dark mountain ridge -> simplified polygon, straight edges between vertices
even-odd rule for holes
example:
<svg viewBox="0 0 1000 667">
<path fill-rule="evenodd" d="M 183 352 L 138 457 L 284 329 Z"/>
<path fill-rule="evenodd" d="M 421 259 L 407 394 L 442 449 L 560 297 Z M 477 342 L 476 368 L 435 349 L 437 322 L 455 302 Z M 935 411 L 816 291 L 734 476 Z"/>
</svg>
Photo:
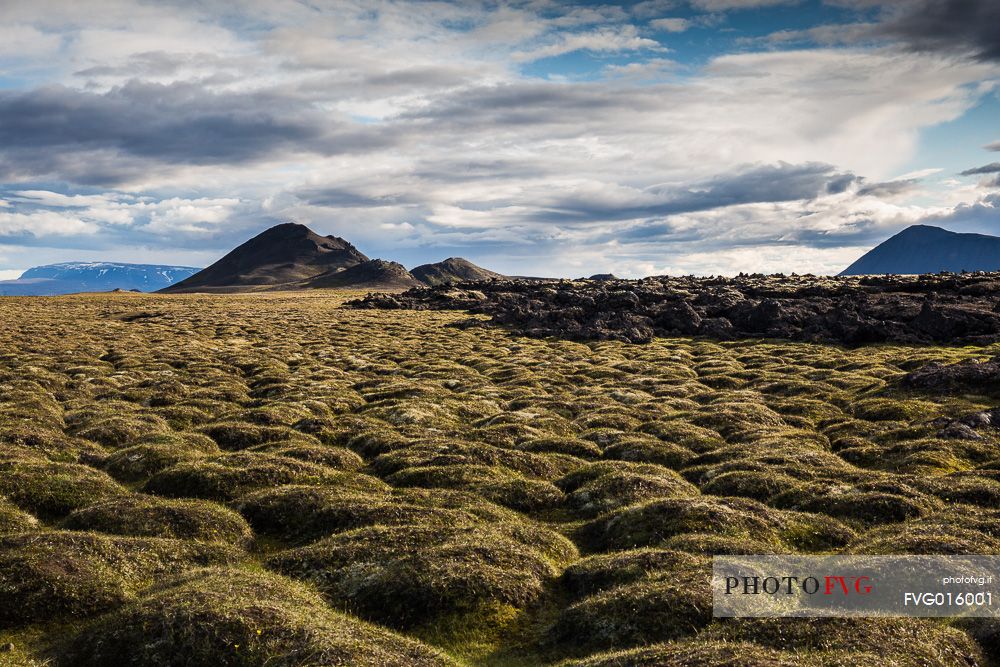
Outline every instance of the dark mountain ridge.
<svg viewBox="0 0 1000 667">
<path fill-rule="evenodd" d="M 844 270 L 840 275 L 871 275 L 886 274 L 909 275 L 946 272 L 959 273 L 963 271 L 1000 271 L 1000 237 L 968 233 L 957 233 L 936 227 L 924 225 L 914 225 L 900 232 L 874 248 Z"/>
<path fill-rule="evenodd" d="M 500 274 L 481 268 L 462 258 L 450 258 L 441 262 L 415 267 L 413 274 L 399 263 L 378 259 L 370 259 L 345 240 L 335 236 L 320 236 L 305 226 L 297 223 L 284 223 L 266 230 L 233 250 L 211 266 L 163 291 L 169 293 L 202 292 L 232 292 L 310 289 L 319 288 L 395 290 L 420 286 L 503 278 Z"/>
<path fill-rule="evenodd" d="M 322 274 L 347 269 L 370 259 L 345 240 L 334 236 L 320 236 L 305 226 L 297 223 L 284 223 L 268 229 L 237 247 L 221 259 L 200 272 L 164 291 L 169 292 L 231 291 L 291 285 L 314 278 Z"/>
<path fill-rule="evenodd" d="M 433 286 L 441 284 L 465 281 L 500 279 L 506 277 L 501 274 L 482 268 L 463 258 L 457 257 L 452 257 L 440 262 L 421 265 L 414 268 L 411 272 L 414 278 L 427 285 Z"/>
<path fill-rule="evenodd" d="M 356 265 L 344 270 L 324 273 L 305 283 L 302 287 L 309 288 L 342 288 L 365 289 L 406 289 L 424 285 L 399 263 L 378 259 L 374 259 Z"/>
</svg>

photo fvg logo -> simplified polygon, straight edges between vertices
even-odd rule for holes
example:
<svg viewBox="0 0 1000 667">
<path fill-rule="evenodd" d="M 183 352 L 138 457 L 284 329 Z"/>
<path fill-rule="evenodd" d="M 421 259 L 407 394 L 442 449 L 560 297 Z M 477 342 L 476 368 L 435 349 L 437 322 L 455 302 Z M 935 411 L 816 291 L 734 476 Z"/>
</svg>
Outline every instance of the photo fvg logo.
<svg viewBox="0 0 1000 667">
<path fill-rule="evenodd" d="M 874 581 L 870 576 L 824 575 L 819 577 L 813 576 L 802 577 L 792 576 L 726 576 L 724 595 L 798 595 L 802 593 L 808 595 L 843 596 L 863 596 L 872 594 L 874 590 Z"/>
<path fill-rule="evenodd" d="M 1000 618 L 1000 587 L 1000 578 L 992 575 L 1000 570 L 1000 556 L 941 556 L 840 555 L 808 556 L 790 555 L 752 555 L 714 556 L 712 577 L 713 617 L 969 617 Z"/>
</svg>

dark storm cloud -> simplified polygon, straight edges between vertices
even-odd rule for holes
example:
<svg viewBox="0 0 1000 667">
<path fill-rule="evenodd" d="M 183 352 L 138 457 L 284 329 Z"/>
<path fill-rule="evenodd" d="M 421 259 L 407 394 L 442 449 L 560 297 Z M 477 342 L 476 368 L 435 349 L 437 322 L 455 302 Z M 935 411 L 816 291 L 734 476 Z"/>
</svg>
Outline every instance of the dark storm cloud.
<svg viewBox="0 0 1000 667">
<path fill-rule="evenodd" d="M 808 200 L 827 194 L 842 192 L 856 177 L 847 173 L 839 172 L 831 165 L 819 163 L 792 164 L 779 163 L 775 165 L 754 165 L 682 188 L 668 187 L 651 188 L 644 193 L 653 196 L 654 202 L 637 206 L 624 206 L 617 200 L 584 199 L 571 197 L 545 203 L 545 210 L 539 211 L 535 217 L 540 221 L 558 223 L 606 221 L 661 217 L 747 204 Z"/>
<path fill-rule="evenodd" d="M 102 95 L 55 86 L 25 92 L 0 92 L 0 177 L 55 174 L 69 181 L 92 184 L 115 184 L 137 174 L 144 166 L 246 164 L 272 156 L 300 152 L 328 154 L 363 152 L 393 145 L 393 132 L 364 126 L 339 124 L 295 99 L 267 93 L 212 93 L 192 84 L 161 85 L 133 82 Z"/>
<path fill-rule="evenodd" d="M 298 198 L 309 205 L 317 206 L 343 208 L 376 208 L 390 206 L 416 205 L 423 202 L 415 193 L 390 193 L 373 195 L 355 191 L 345 188 L 323 188 L 321 189 L 306 189 L 300 190 L 295 193 Z"/>
<path fill-rule="evenodd" d="M 992 163 L 979 167 L 970 169 L 960 172 L 960 175 L 964 176 L 979 175 L 995 173 L 1000 173 L 1000 163 Z"/>
<path fill-rule="evenodd" d="M 941 51 L 965 54 L 969 53 L 983 60 L 1000 60 L 1000 3 L 996 0 L 895 0 L 883 3 L 883 18 L 875 29 L 877 34 L 899 41 L 914 51 Z"/>
<path fill-rule="evenodd" d="M 909 192 L 916 188 L 919 184 L 919 179 L 906 179 L 886 182 L 874 183 L 864 185 L 856 192 L 860 196 L 869 196 L 880 197 L 893 196 Z"/>
<path fill-rule="evenodd" d="M 626 93 L 611 88 L 595 86 L 554 86 L 546 82 L 529 82 L 486 87 L 478 87 L 461 91 L 442 99 L 440 103 L 400 115 L 401 119 L 424 122 L 435 121 L 458 127 L 491 125 L 518 126 L 535 126 L 549 124 L 575 125 L 616 113 L 656 112 L 663 109 L 663 88 L 656 90 L 630 90 Z"/>
</svg>

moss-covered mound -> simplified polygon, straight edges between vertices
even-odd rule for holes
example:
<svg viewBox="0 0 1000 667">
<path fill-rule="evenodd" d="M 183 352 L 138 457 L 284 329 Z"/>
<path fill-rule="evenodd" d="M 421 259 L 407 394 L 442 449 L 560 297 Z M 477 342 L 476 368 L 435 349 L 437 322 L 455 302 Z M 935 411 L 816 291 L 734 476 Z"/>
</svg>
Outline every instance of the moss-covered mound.
<svg viewBox="0 0 1000 667">
<path fill-rule="evenodd" d="M 519 511 L 530 512 L 555 508 L 564 501 L 564 494 L 554 485 L 545 481 L 526 478 L 509 469 L 491 466 L 468 464 L 449 465 L 406 468 L 387 477 L 387 481 L 393 485 L 405 487 L 439 488 L 472 491 L 491 501 Z"/>
<path fill-rule="evenodd" d="M 881 665 L 926 665 L 930 667 L 972 666 L 986 664 L 982 651 L 967 633 L 933 620 L 907 618 L 902 619 L 851 618 L 801 619 L 778 618 L 774 619 L 743 619 L 714 625 L 702 635 L 707 641 L 751 641 L 763 647 L 793 653 L 801 652 L 818 659 L 819 664 L 840 667 L 862 664 Z"/>
<path fill-rule="evenodd" d="M 369 527 L 335 535 L 312 545 L 277 554 L 266 561 L 268 566 L 282 573 L 315 583 L 333 603 L 344 603 L 363 616 L 400 628 L 433 624 L 436 618 L 461 613 L 474 613 L 486 606 L 499 604 L 519 609 L 539 601 L 564 564 L 575 558 L 575 548 L 568 540 L 539 526 L 520 522 L 458 525 L 414 525 Z"/>
<path fill-rule="evenodd" d="M 174 665 L 244 667 L 264 665 L 315 666 L 365 664 L 406 667 L 453 665 L 453 661 L 435 649 L 330 609 L 312 590 L 278 576 L 240 569 L 213 569 L 189 574 L 83 629 L 57 658 L 57 664 L 78 667 L 144 667 L 148 665 Z"/>
<path fill-rule="evenodd" d="M 23 511 L 0 496 L 0 534 L 24 532 L 34 529 L 38 526 L 38 521 L 35 517 L 28 513 Z"/>
<path fill-rule="evenodd" d="M 229 546 L 201 544 L 189 541 L 146 538 L 109 537 L 93 533 L 46 531 L 0 536 L 0 589 L 4 596 L 4 604 L 0 606 L 0 628 L 20 626 L 36 621 L 86 617 L 118 606 L 135 598 L 138 592 L 163 576 L 192 567 L 231 563 L 243 557 L 243 553 Z"/>
<path fill-rule="evenodd" d="M 256 489 L 287 484 L 335 484 L 346 479 L 346 474 L 324 466 L 278 455 L 254 452 L 237 452 L 213 458 L 178 464 L 160 472 L 149 479 L 144 488 L 149 493 L 172 497 L 191 497 L 218 500 L 231 500 Z"/>
<path fill-rule="evenodd" d="M 26 460 L 0 461 L 0 495 L 6 496 L 11 503 L 40 517 L 47 518 L 61 517 L 74 510 L 108 498 L 125 495 L 129 492 L 105 473 L 84 465 Z"/>
<path fill-rule="evenodd" d="M 655 464 L 643 464 L 613 461 L 607 461 L 581 466 L 558 481 L 557 485 L 567 493 L 566 504 L 583 516 L 592 517 L 610 510 L 655 498 L 686 497 L 699 495 L 699 490 L 671 469 Z"/>
<path fill-rule="evenodd" d="M 237 507 L 258 532 L 292 542 L 306 542 L 336 533 L 368 526 L 394 526 L 409 525 L 442 526 L 465 525 L 479 521 L 489 522 L 518 520 L 517 515 L 474 494 L 442 490 L 392 489 L 372 477 L 367 488 L 360 484 L 335 487 L 285 486 L 249 494 L 238 501 Z"/>
<path fill-rule="evenodd" d="M 708 533 L 767 544 L 779 551 L 789 547 L 815 551 L 838 548 L 847 544 L 856 535 L 851 529 L 829 517 L 813 514 L 777 511 L 753 500 L 738 498 L 718 498 L 704 496 L 692 498 L 675 498 L 652 501 L 607 514 L 583 526 L 579 536 L 594 550 L 603 551 L 661 545 L 670 538 L 686 533 Z"/>
<path fill-rule="evenodd" d="M 599 653 L 580 660 L 571 660 L 560 663 L 560 667 L 793 667 L 819 667 L 821 661 L 804 656 L 789 654 L 748 642 L 730 642 L 690 640 L 653 645 L 636 649 Z"/>
<path fill-rule="evenodd" d="M 550 632 L 550 639 L 570 651 L 588 651 L 636 646 L 694 635 L 712 620 L 711 568 L 704 563 L 678 566 L 657 572 L 632 582 L 613 587 L 588 596 L 564 609 Z"/>
<path fill-rule="evenodd" d="M 212 502 L 199 500 L 176 500 L 136 494 L 99 502 L 75 511 L 64 521 L 64 528 L 96 531 L 109 534 L 186 539 L 219 542 L 237 545 L 249 542 L 253 534 L 248 524 L 238 513 Z"/>
<path fill-rule="evenodd" d="M 585 558 L 567 567 L 559 581 L 570 595 L 577 598 L 593 594 L 602 590 L 679 569 L 688 568 L 704 564 L 704 559 L 681 551 L 665 549 L 636 549 Z"/>
</svg>

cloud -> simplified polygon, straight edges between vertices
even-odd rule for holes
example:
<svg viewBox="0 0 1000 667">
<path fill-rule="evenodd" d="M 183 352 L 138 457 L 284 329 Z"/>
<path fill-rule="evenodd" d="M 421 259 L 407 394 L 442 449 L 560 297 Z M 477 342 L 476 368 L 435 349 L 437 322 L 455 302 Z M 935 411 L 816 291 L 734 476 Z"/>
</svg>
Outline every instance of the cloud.
<svg viewBox="0 0 1000 667">
<path fill-rule="evenodd" d="M 691 0 L 691 4 L 694 8 L 706 11 L 723 11 L 752 9 L 782 5 L 790 5 L 799 4 L 801 0 Z"/>
<path fill-rule="evenodd" d="M 987 150 L 996 152 L 1000 150 L 1000 140 L 993 142 L 983 147 Z"/>
<path fill-rule="evenodd" d="M 952 212 L 957 201 L 979 202 L 984 190 L 970 183 L 920 183 L 920 135 L 928 127 L 956 120 L 990 93 L 997 71 L 994 63 L 957 58 L 947 49 L 883 46 L 883 42 L 911 43 L 883 32 L 907 12 L 869 3 L 868 24 L 854 24 L 850 48 L 802 48 L 753 52 L 759 43 L 740 44 L 729 54 L 729 33 L 709 36 L 693 61 L 650 38 L 665 31 L 714 25 L 727 15 L 690 13 L 690 2 L 656 0 L 632 5 L 538 1 L 427 3 L 386 0 L 304 3 L 288 0 L 249 0 L 237 7 L 219 0 L 0 3 L 0 37 L 21 35 L 28 57 L 0 53 L 0 67 L 14 74 L 0 91 L 0 188 L 0 213 L 7 215 L 4 242 L 9 248 L 32 246 L 32 254 L 79 251 L 94 255 L 176 250 L 178 263 L 203 263 L 278 220 L 292 218 L 357 241 L 369 255 L 425 260 L 460 254 L 488 257 L 528 274 L 558 265 L 565 272 L 610 258 L 625 273 L 667 268 L 693 270 L 696 261 L 718 270 L 754 260 L 752 252 L 732 252 L 713 264 L 712 253 L 759 247 L 829 266 L 841 260 L 836 248 L 858 247 L 903 224 Z M 698 0 L 696 10 L 715 13 L 778 4 L 766 1 Z M 701 31 L 668 40 L 678 50 L 704 35 Z"/>
<path fill-rule="evenodd" d="M 97 230 L 97 226 L 68 213 L 53 211 L 34 211 L 29 213 L 9 212 L 0 210 L 0 237 L 29 236 L 33 237 L 54 236 L 64 236 L 84 234 L 94 234 Z"/>
<path fill-rule="evenodd" d="M 0 58 L 7 58 L 21 60 L 29 58 L 41 58 L 50 57 L 59 50 L 62 40 L 60 34 L 41 31 L 33 26 L 23 25 L 0 25 Z"/>
<path fill-rule="evenodd" d="M 655 40 L 640 36 L 636 27 L 631 24 L 613 28 L 604 28 L 588 32 L 561 34 L 550 43 L 530 50 L 514 52 L 512 56 L 515 61 L 527 62 L 583 50 L 606 53 L 642 50 L 663 50 L 662 46 Z"/>
<path fill-rule="evenodd" d="M 916 178 L 911 178 L 863 185 L 858 191 L 858 196 L 872 196 L 882 198 L 887 198 L 910 193 L 916 189 L 920 183 L 920 179 Z"/>
<path fill-rule="evenodd" d="M 240 203 L 240 199 L 230 198 L 205 198 L 193 200 L 174 197 L 161 201 L 150 207 L 149 223 L 143 228 L 144 232 L 156 234 L 190 234 L 203 235 L 213 233 L 219 224 L 226 222 Z"/>
<path fill-rule="evenodd" d="M 684 32 L 690 28 L 692 23 L 689 19 L 681 18 L 662 18 L 650 21 L 650 26 L 655 29 L 662 30 L 673 33 L 679 33 Z"/>
<path fill-rule="evenodd" d="M 157 163 L 172 165 L 213 165 L 246 163 L 296 151 L 323 154 L 351 153 L 391 145 L 392 133 L 341 122 L 291 97 L 266 92 L 246 93 L 216 93 L 192 84 L 159 85 L 133 82 L 103 94 L 88 93 L 57 85 L 26 92 L 0 92 L 0 174 L 10 178 L 55 176 L 87 184 L 116 184 Z"/>
<path fill-rule="evenodd" d="M 974 57 L 986 61 L 1000 61 L 1000 4 L 992 0 L 825 0 L 826 4 L 866 11 L 878 9 L 877 20 L 850 24 L 833 24 L 821 26 L 798 33 L 788 33 L 792 37 L 799 37 L 805 34 L 825 43 L 857 43 L 875 40 L 888 40 L 916 52 L 940 52 Z"/>
<path fill-rule="evenodd" d="M 963 176 L 989 174 L 1000 172 L 1000 162 L 996 162 L 979 167 L 968 169 L 959 173 Z"/>
<path fill-rule="evenodd" d="M 901 41 L 908 47 L 917 51 L 942 51 L 956 53 L 970 53 L 983 60 L 1000 60 L 1000 4 L 994 0 L 899 0 L 883 5 L 883 19 L 876 28 L 876 33 Z"/>
</svg>

